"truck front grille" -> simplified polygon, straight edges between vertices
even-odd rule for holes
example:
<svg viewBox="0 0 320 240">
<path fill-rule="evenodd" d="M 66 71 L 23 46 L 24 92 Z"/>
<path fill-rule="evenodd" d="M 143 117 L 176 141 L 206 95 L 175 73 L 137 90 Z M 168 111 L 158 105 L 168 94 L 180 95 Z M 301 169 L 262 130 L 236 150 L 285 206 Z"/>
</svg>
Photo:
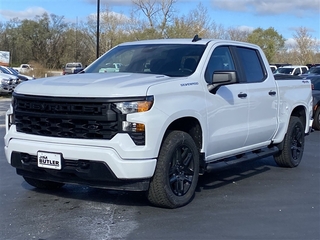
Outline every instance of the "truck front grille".
<svg viewBox="0 0 320 240">
<path fill-rule="evenodd" d="M 23 133 L 45 136 L 69 138 L 90 139 L 110 139 L 118 133 L 121 129 L 122 119 L 126 117 L 113 106 L 112 102 L 100 98 L 72 98 L 28 96 L 24 95 L 14 94 L 13 108 L 14 110 L 14 119 L 17 131 Z"/>
</svg>

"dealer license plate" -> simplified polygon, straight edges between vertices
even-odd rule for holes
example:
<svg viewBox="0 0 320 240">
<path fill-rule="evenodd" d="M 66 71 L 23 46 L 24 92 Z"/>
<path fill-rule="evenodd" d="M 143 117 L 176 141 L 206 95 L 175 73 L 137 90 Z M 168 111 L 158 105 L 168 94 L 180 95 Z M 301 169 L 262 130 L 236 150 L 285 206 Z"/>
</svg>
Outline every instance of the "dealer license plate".
<svg viewBox="0 0 320 240">
<path fill-rule="evenodd" d="M 60 170 L 61 168 L 61 154 L 57 153 L 40 152 L 39 151 L 37 155 L 38 167 L 53 169 Z"/>
</svg>

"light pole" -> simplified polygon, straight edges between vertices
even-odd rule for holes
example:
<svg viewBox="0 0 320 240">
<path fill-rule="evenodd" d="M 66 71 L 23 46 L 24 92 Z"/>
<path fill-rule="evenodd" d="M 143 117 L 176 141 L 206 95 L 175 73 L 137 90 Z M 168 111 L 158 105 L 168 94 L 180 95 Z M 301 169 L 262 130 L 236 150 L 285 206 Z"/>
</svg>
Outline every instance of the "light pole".
<svg viewBox="0 0 320 240">
<path fill-rule="evenodd" d="M 100 0 L 97 0 L 97 36 L 96 51 L 96 58 L 100 57 L 99 56 L 99 38 L 100 32 L 99 27 L 100 23 L 99 25 L 100 21 Z"/>
</svg>

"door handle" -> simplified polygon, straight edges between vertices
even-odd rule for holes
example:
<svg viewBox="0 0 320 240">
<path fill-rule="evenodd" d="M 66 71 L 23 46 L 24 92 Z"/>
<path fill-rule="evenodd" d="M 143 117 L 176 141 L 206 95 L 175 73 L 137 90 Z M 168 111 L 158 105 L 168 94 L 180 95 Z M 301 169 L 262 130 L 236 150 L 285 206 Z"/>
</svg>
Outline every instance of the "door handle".
<svg viewBox="0 0 320 240">
<path fill-rule="evenodd" d="M 242 92 L 238 94 L 238 97 L 241 98 L 246 98 L 247 96 L 247 94 L 246 93 L 242 93 Z"/>
<path fill-rule="evenodd" d="M 276 91 L 270 90 L 269 93 L 270 96 L 275 96 L 276 95 Z"/>
</svg>

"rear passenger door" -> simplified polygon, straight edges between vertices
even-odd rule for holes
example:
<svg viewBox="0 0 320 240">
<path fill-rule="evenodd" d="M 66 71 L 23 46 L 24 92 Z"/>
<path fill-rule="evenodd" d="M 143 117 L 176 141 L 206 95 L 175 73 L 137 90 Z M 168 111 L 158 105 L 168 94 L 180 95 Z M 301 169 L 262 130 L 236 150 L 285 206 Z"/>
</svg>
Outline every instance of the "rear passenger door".
<svg viewBox="0 0 320 240">
<path fill-rule="evenodd" d="M 245 143 L 246 148 L 248 146 L 265 144 L 272 139 L 277 127 L 277 111 L 278 101 L 277 101 L 279 93 L 277 91 L 276 84 L 273 75 L 269 76 L 262 59 L 258 50 L 244 47 L 236 47 L 236 53 L 238 61 L 241 66 L 245 81 L 247 98 L 249 106 L 248 119 L 248 125 L 249 127 L 248 136 Z"/>
</svg>

